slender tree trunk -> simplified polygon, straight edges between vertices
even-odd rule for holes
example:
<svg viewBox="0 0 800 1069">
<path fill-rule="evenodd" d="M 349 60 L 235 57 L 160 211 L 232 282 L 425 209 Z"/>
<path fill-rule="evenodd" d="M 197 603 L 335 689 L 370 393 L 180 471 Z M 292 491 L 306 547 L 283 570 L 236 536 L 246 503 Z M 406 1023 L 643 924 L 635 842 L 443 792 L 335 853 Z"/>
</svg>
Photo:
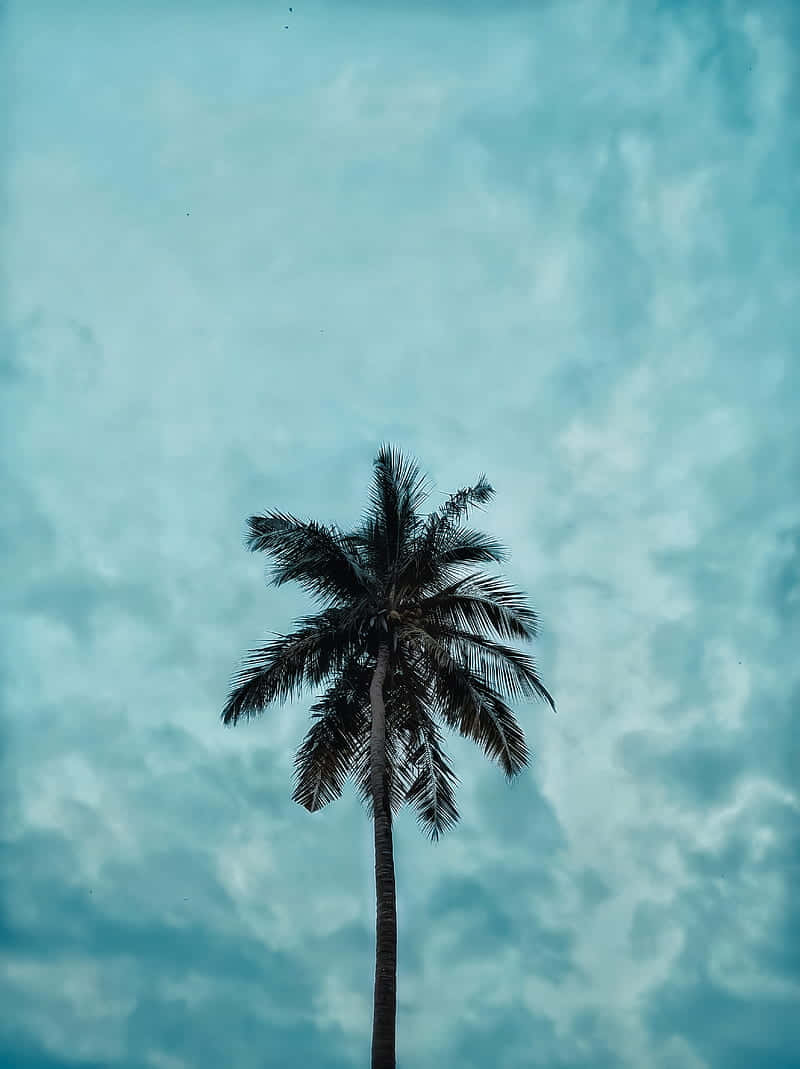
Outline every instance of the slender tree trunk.
<svg viewBox="0 0 800 1069">
<path fill-rule="evenodd" d="M 397 938 L 396 900 L 390 799 L 386 771 L 386 732 L 383 687 L 389 656 L 389 644 L 382 644 L 379 649 L 375 668 L 370 687 L 370 698 L 372 717 L 370 754 L 375 852 L 376 912 L 376 957 L 371 1069 L 395 1069 Z"/>
</svg>

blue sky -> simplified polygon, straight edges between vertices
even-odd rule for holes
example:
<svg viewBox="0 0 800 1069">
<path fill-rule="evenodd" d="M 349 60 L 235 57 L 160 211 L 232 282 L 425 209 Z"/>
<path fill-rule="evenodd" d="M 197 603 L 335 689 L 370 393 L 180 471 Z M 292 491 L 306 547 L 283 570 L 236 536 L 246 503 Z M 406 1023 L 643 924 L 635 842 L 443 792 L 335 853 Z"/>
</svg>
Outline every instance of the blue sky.
<svg viewBox="0 0 800 1069">
<path fill-rule="evenodd" d="M 791 2 L 307 3 L 244 4 L 9 3 L 4 17 L 9 93 L 2 352 L 4 422 L 3 947 L 0 1064 L 35 1069 L 277 1069 L 291 1065 L 346 1069 L 367 1064 L 375 939 L 371 826 L 354 790 L 313 816 L 291 801 L 291 761 L 308 725 L 312 694 L 229 731 L 217 719 L 241 655 L 315 606 L 298 588 L 265 586 L 265 560 L 242 549 L 245 517 L 271 507 L 349 528 L 362 515 L 375 451 L 388 440 L 416 458 L 435 486 L 429 508 L 485 471 L 497 497 L 474 521 L 512 551 L 501 573 L 528 593 L 544 624 L 532 653 L 559 707 L 516 705 L 534 763 L 513 785 L 472 745 L 448 735 L 462 821 L 434 845 L 404 809 L 395 832 L 399 922 L 398 1066 L 419 1069 L 785 1069 L 800 1064 L 800 831 L 797 633 L 800 581 L 796 231 L 800 161 L 797 10 Z"/>
</svg>

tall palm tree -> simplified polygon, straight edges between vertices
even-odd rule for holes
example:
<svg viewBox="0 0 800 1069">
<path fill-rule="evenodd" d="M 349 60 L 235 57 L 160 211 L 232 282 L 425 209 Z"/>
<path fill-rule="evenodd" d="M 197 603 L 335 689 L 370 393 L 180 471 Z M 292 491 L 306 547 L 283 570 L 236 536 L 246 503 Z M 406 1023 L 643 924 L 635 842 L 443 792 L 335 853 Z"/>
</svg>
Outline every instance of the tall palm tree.
<svg viewBox="0 0 800 1069">
<path fill-rule="evenodd" d="M 293 579 L 328 606 L 315 615 L 301 618 L 295 631 L 251 652 L 234 679 L 221 719 L 227 725 L 262 712 L 272 701 L 283 703 L 306 684 L 328 687 L 312 708 L 314 722 L 295 756 L 293 799 L 313 813 L 340 796 L 348 775 L 354 780 L 362 801 L 369 804 L 374 826 L 376 905 L 376 956 L 371 1069 L 395 1069 L 396 977 L 396 911 L 392 817 L 407 801 L 432 840 L 459 821 L 453 789 L 458 781 L 442 748 L 438 720 L 478 743 L 489 757 L 497 761 L 509 780 L 523 770 L 529 758 L 523 732 L 500 692 L 518 698 L 541 697 L 556 707 L 528 655 L 483 633 L 492 630 L 499 638 L 531 639 L 538 634 L 538 618 L 522 596 L 499 580 L 466 567 L 483 562 L 501 562 L 507 555 L 500 543 L 459 523 L 471 506 L 487 502 L 495 492 L 482 475 L 474 486 L 457 491 L 424 520 L 417 511 L 428 495 L 416 465 L 385 444 L 375 457 L 370 506 L 359 527 L 351 533 L 272 510 L 249 519 L 248 549 L 268 552 L 275 561 L 271 582 L 277 587 Z"/>
</svg>

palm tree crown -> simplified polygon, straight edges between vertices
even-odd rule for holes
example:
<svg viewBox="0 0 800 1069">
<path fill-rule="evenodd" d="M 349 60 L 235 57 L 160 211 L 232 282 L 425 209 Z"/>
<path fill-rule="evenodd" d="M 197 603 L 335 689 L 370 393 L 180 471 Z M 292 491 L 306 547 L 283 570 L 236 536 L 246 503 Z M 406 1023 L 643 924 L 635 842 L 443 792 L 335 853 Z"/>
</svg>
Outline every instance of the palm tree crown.
<svg viewBox="0 0 800 1069">
<path fill-rule="evenodd" d="M 504 698 L 544 698 L 555 711 L 554 701 L 538 676 L 533 659 L 501 639 L 533 639 L 538 633 L 538 618 L 521 593 L 470 566 L 506 560 L 506 550 L 492 538 L 461 524 L 471 506 L 486 503 L 495 493 L 485 479 L 452 495 L 430 515 L 421 517 L 418 510 L 428 496 L 417 466 L 386 444 L 375 457 L 369 507 L 358 529 L 346 535 L 334 525 L 304 522 L 287 513 L 269 511 L 249 519 L 248 549 L 268 552 L 274 562 L 272 581 L 276 587 L 293 580 L 326 604 L 319 613 L 296 620 L 296 630 L 250 652 L 234 680 L 221 718 L 227 726 L 262 712 L 272 701 L 283 703 L 306 685 L 328 687 L 312 708 L 313 723 L 295 757 L 293 799 L 312 813 L 340 796 L 347 776 L 353 778 L 363 802 L 374 802 L 370 772 L 371 682 L 379 649 L 388 645 L 389 653 L 383 689 L 386 714 L 385 786 L 393 815 L 406 802 L 414 806 L 420 823 L 433 840 L 459 820 L 453 792 L 458 781 L 442 748 L 440 723 L 475 741 L 512 778 L 526 766 L 529 756 L 523 732 Z"/>
</svg>

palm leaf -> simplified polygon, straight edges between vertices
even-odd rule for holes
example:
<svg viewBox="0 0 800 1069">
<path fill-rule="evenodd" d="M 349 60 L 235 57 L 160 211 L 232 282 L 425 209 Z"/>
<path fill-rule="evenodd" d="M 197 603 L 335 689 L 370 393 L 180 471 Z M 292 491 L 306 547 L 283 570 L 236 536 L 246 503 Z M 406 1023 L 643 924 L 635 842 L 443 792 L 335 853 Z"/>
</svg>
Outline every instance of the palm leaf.
<svg viewBox="0 0 800 1069">
<path fill-rule="evenodd" d="M 471 671 L 489 683 L 492 689 L 500 690 L 515 698 L 541 698 L 548 701 L 555 712 L 555 703 L 539 678 L 535 663 L 529 655 L 513 647 L 495 642 L 480 633 L 464 631 L 454 627 L 441 624 L 428 623 L 425 629 L 434 640 L 444 640 L 453 655 L 468 666 Z"/>
<path fill-rule="evenodd" d="M 420 610 L 426 618 L 437 622 L 448 623 L 467 629 L 476 629 L 486 628 L 494 630 L 500 637 L 530 639 L 539 634 L 539 615 L 527 606 L 524 595 L 507 586 L 500 578 L 472 573 L 452 583 L 447 587 L 422 599 L 420 603 Z"/>
<path fill-rule="evenodd" d="M 507 557 L 507 550 L 499 541 L 479 531 L 457 526 L 434 514 L 428 521 L 411 546 L 399 570 L 398 587 L 408 590 L 414 590 L 419 594 L 429 594 L 453 579 L 462 566 L 474 563 L 503 562 Z"/>
<path fill-rule="evenodd" d="M 363 524 L 363 546 L 373 573 L 383 577 L 388 583 L 396 574 L 398 563 L 405 554 L 408 542 L 421 523 L 417 511 L 428 495 L 419 467 L 390 446 L 382 445 L 374 462 L 373 481 L 370 488 L 371 507 Z"/>
<path fill-rule="evenodd" d="M 372 669 L 351 662 L 319 701 L 310 707 L 315 719 L 295 757 L 294 768 L 295 788 L 291 798 L 311 812 L 315 812 L 331 801 L 340 798 L 344 783 L 351 772 L 365 726 L 369 727 L 365 713 L 363 695 Z"/>
<path fill-rule="evenodd" d="M 486 480 L 485 474 L 481 474 L 476 485 L 472 487 L 464 488 L 448 496 L 446 500 L 436 511 L 436 515 L 450 522 L 454 522 L 467 512 L 470 506 L 476 504 L 483 504 L 489 501 L 494 494 L 494 489 Z"/>
<path fill-rule="evenodd" d="M 459 781 L 440 745 L 441 735 L 428 709 L 428 683 L 425 663 L 422 657 L 410 658 L 402 651 L 398 657 L 399 674 L 402 680 L 406 711 L 411 728 L 407 737 L 404 762 L 417 773 L 406 790 L 406 799 L 417 811 L 419 822 L 432 840 L 437 840 L 441 834 L 457 823 L 459 816 L 455 803 L 454 788 Z"/>
<path fill-rule="evenodd" d="M 529 755 L 523 733 L 512 712 L 499 695 L 465 665 L 457 662 L 443 645 L 420 632 L 421 644 L 435 668 L 432 678 L 433 695 L 443 721 L 480 745 L 488 757 L 498 762 L 509 779 L 518 774 L 528 763 Z"/>
<path fill-rule="evenodd" d="M 347 732 L 337 714 L 328 713 L 319 717 L 308 731 L 295 756 L 294 776 L 296 785 L 291 798 L 313 813 L 341 796 L 343 786 L 350 772 L 358 743 L 358 736 Z"/>
<path fill-rule="evenodd" d="M 392 693 L 384 696 L 386 716 L 386 738 L 384 772 L 392 816 L 396 814 L 405 802 L 413 776 L 413 771 L 404 755 L 408 749 L 411 727 L 408 716 L 404 715 L 402 689 L 397 687 Z M 360 737 L 353 765 L 352 777 L 362 804 L 368 807 L 372 806 L 371 754 L 371 714 L 367 700 L 367 726 Z"/>
<path fill-rule="evenodd" d="M 223 724 L 234 724 L 243 716 L 248 719 L 254 714 L 262 712 L 266 705 L 274 701 L 283 704 L 306 684 L 319 685 L 333 672 L 340 670 L 352 652 L 357 641 L 352 615 L 348 610 L 332 608 L 315 616 L 301 618 L 299 629 L 287 636 L 280 635 L 265 646 L 249 652 L 242 666 L 231 681 L 231 690 L 222 714 Z"/>
<path fill-rule="evenodd" d="M 416 809 L 420 825 L 426 830 L 432 841 L 438 840 L 439 836 L 455 825 L 460 817 L 455 803 L 454 786 L 460 783 L 440 745 L 440 734 L 435 724 L 429 717 L 424 722 L 420 722 L 417 733 L 418 745 L 408 759 L 420 770 L 406 792 L 406 800 Z"/>
<path fill-rule="evenodd" d="M 248 519 L 249 535 L 245 542 L 250 551 L 266 551 L 275 559 L 271 581 L 276 587 L 295 580 L 311 594 L 325 596 L 343 602 L 362 596 L 371 589 L 368 574 L 361 564 L 350 537 L 342 534 L 335 525 L 325 526 L 312 521 L 303 522 L 290 514 L 268 511 Z"/>
</svg>

